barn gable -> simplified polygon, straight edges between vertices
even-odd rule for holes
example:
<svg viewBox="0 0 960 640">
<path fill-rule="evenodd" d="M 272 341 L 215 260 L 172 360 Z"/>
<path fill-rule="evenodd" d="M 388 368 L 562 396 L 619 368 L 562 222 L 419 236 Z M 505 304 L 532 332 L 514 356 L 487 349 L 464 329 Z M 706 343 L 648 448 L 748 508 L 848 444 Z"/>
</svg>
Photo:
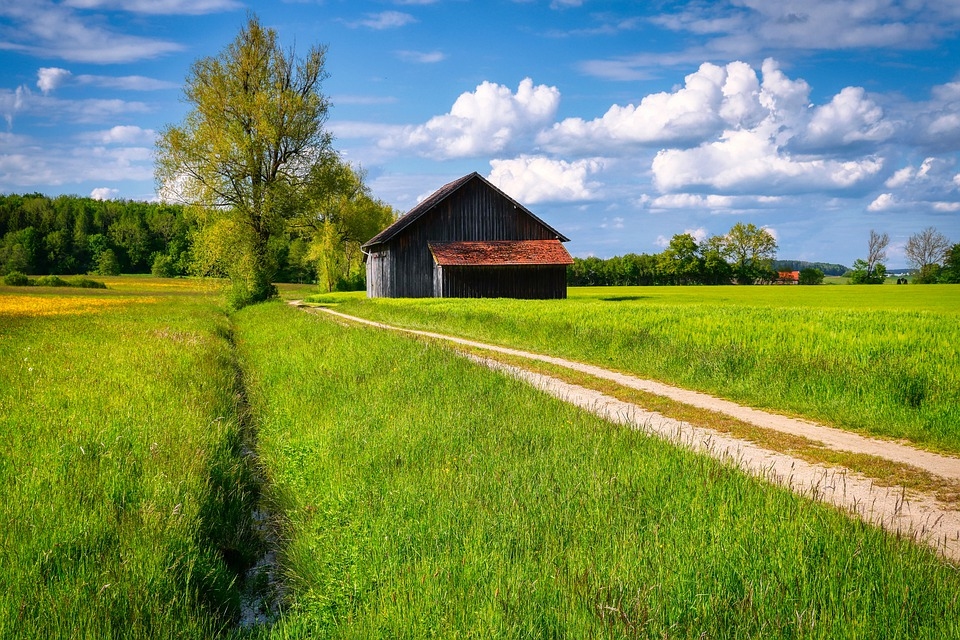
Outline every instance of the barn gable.
<svg viewBox="0 0 960 640">
<path fill-rule="evenodd" d="M 569 240 L 475 172 L 441 187 L 392 225 L 363 245 L 367 258 L 367 290 L 370 297 L 492 296 L 527 297 L 565 297 L 565 266 L 570 257 L 560 243 Z M 490 264 L 440 265 L 431 246 L 448 256 L 471 248 L 470 243 L 488 243 L 481 248 Z M 494 243 L 550 241 L 553 253 L 558 249 L 566 258 L 541 260 L 546 255 L 532 245 L 513 244 L 514 249 L 525 251 L 531 263 L 511 264 L 503 252 L 509 245 Z M 501 284 L 485 284 L 486 277 L 496 280 Z"/>
</svg>

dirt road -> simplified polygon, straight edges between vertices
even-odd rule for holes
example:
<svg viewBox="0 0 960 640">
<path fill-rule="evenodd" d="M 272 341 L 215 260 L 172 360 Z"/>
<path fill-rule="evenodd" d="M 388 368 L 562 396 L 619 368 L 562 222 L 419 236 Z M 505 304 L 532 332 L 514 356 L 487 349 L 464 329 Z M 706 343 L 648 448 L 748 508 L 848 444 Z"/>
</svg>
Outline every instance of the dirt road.
<svg viewBox="0 0 960 640">
<path fill-rule="evenodd" d="M 931 546 L 953 562 L 960 563 L 960 511 L 938 502 L 934 496 L 896 486 L 882 486 L 845 468 L 811 463 L 720 432 L 666 417 L 585 387 L 484 357 L 467 355 L 477 362 L 524 380 L 545 392 L 590 411 L 608 420 L 638 429 L 728 462 L 748 472 L 817 500 L 835 505 L 864 520 Z M 430 332 L 400 328 L 348 315 L 326 308 L 304 306 L 307 311 L 329 314 L 339 319 L 531 360 L 537 360 L 584 373 L 627 387 L 667 397 L 678 402 L 728 416 L 759 427 L 805 437 L 837 450 L 870 455 L 913 467 L 949 481 L 960 481 L 960 459 L 924 451 L 896 442 L 865 437 L 861 435 L 739 405 L 730 401 L 582 363 Z"/>
</svg>

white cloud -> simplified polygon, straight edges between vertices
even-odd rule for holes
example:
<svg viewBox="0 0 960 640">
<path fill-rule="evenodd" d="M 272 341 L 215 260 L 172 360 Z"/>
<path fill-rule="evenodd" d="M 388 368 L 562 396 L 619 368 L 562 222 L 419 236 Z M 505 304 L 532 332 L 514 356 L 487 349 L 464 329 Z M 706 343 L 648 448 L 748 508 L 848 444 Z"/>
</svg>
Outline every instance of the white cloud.
<svg viewBox="0 0 960 640">
<path fill-rule="evenodd" d="M 809 117 L 808 108 L 810 87 L 802 80 L 790 80 L 780 70 L 776 61 L 769 59 L 762 64 L 762 85 L 755 71 L 744 62 L 735 61 L 721 67 L 710 63 L 703 63 L 696 72 L 686 76 L 684 86 L 672 92 L 663 92 L 645 96 L 638 105 L 614 105 L 600 118 L 588 121 L 578 118 L 568 118 L 540 134 L 537 140 L 548 151 L 586 155 L 619 150 L 625 153 L 638 146 L 682 146 L 695 145 L 711 139 L 727 130 L 756 129 L 761 127 L 775 135 L 779 143 L 786 143 L 805 127 Z"/>
<path fill-rule="evenodd" d="M 0 44 L 0 49 L 14 50 L 47 59 L 58 58 L 74 61 L 102 64 L 118 63 L 153 58 L 164 54 L 182 50 L 182 45 L 167 41 L 128 35 L 103 27 L 84 19 L 71 6 L 53 3 L 48 0 L 38 0 L 34 2 L 8 2 L 0 5 L 0 17 L 8 19 L 12 28 L 6 31 L 8 40 Z"/>
<path fill-rule="evenodd" d="M 915 174 L 915 171 L 913 167 L 904 167 L 893 174 L 884 184 L 887 188 L 895 188 L 903 186 L 909 183 L 913 178 Z"/>
<path fill-rule="evenodd" d="M 936 202 L 932 203 L 932 206 L 935 211 L 942 212 L 956 212 L 960 211 L 960 202 L 952 201 L 954 202 Z"/>
<path fill-rule="evenodd" d="M 129 12 L 158 15 L 200 15 L 238 9 L 244 5 L 236 0 L 67 0 L 64 5 L 80 9 L 120 10 Z"/>
<path fill-rule="evenodd" d="M 873 212 L 885 211 L 895 207 L 897 204 L 896 199 L 892 193 L 883 193 L 878 196 L 868 205 L 867 210 Z"/>
<path fill-rule="evenodd" d="M 544 85 L 535 86 L 530 78 L 525 78 L 514 93 L 506 86 L 484 81 L 475 91 L 461 94 L 453 105 L 449 113 L 431 118 L 426 124 L 405 127 L 398 133 L 386 137 L 379 142 L 382 148 L 411 150 L 425 156 L 442 159 L 478 156 L 502 151 L 518 144 L 554 118 L 561 95 L 557 88 Z"/>
<path fill-rule="evenodd" d="M 425 52 L 402 50 L 396 52 L 397 57 L 404 61 L 422 64 L 431 64 L 440 62 L 446 59 L 446 55 L 439 51 Z"/>
<path fill-rule="evenodd" d="M 845 190 L 858 187 L 877 176 L 884 166 L 881 159 L 869 157 L 848 161 L 824 159 L 796 159 L 781 151 L 769 137 L 759 132 L 745 131 L 726 131 L 717 142 L 702 143 L 698 148 L 685 150 L 675 149 L 662 150 L 655 156 L 652 166 L 655 184 L 661 191 L 671 192 L 694 188 L 706 188 L 727 193 L 798 193 L 826 190 Z"/>
<path fill-rule="evenodd" d="M 365 18 L 354 22 L 348 23 L 349 27 L 364 27 L 375 30 L 382 30 L 399 28 L 418 21 L 411 14 L 395 11 L 384 11 L 379 13 L 368 13 Z"/>
<path fill-rule="evenodd" d="M 52 67 L 45 67 L 38 70 L 37 86 L 44 95 L 48 94 L 62 86 L 70 83 L 133 91 L 149 91 L 171 89 L 177 89 L 179 85 L 168 81 L 164 81 L 142 76 L 122 76 L 118 77 L 98 75 L 83 74 L 75 76 L 67 69 Z"/>
<path fill-rule="evenodd" d="M 150 145 L 154 144 L 156 137 L 156 132 L 151 129 L 144 129 L 138 126 L 126 125 L 119 125 L 104 131 L 95 132 L 84 136 L 84 138 L 103 144 L 136 145 Z"/>
<path fill-rule="evenodd" d="M 888 0 L 777 0 L 739 0 L 733 3 L 683 2 L 665 6 L 672 7 L 652 21 L 660 27 L 686 35 L 677 40 L 696 43 L 686 49 L 587 61 L 580 66 L 582 71 L 608 79 L 627 80 L 641 79 L 668 66 L 689 65 L 704 60 L 757 59 L 769 54 L 786 50 L 803 51 L 859 49 L 865 48 L 912 49 L 935 47 L 940 40 L 953 37 L 958 16 L 957 3 L 938 0 L 913 0 L 907 3 Z"/>
<path fill-rule="evenodd" d="M 690 235 L 699 244 L 703 243 L 707 239 L 709 235 L 708 231 L 703 227 L 699 227 L 694 229 L 684 229 L 683 233 Z"/>
<path fill-rule="evenodd" d="M 539 136 L 537 141 L 551 151 L 574 150 L 582 152 L 595 152 L 612 144 L 660 144 L 701 139 L 719 130 L 723 123 L 720 112 L 724 97 L 724 85 L 728 75 L 726 68 L 705 62 L 696 72 L 686 77 L 684 87 L 672 93 L 663 92 L 645 96 L 637 107 L 632 104 L 625 106 L 614 105 L 600 118 L 588 122 L 578 118 L 568 118 Z M 727 111 L 731 116 L 744 108 L 741 101 L 736 106 L 732 105 Z M 731 63 L 738 68 L 743 63 Z"/>
<path fill-rule="evenodd" d="M 119 189 L 104 187 L 100 187 L 92 190 L 90 194 L 90 198 L 97 200 L 107 200 L 116 198 L 119 194 Z"/>
<path fill-rule="evenodd" d="M 67 81 L 71 77 L 71 72 L 65 69 L 52 67 L 38 69 L 38 75 L 37 86 L 43 94 L 47 94 L 56 89 Z"/>
<path fill-rule="evenodd" d="M 873 101 L 865 96 L 865 89 L 858 87 L 846 87 L 827 104 L 815 109 L 805 135 L 805 142 L 809 147 L 830 148 L 861 142 L 879 142 L 891 138 L 895 132 L 894 124 L 884 119 L 883 110 Z"/>
<path fill-rule="evenodd" d="M 555 160 L 540 156 L 521 156 L 511 160 L 494 160 L 490 162 L 492 169 L 488 179 L 494 184 L 520 202 L 530 204 L 542 202 L 566 202 L 590 200 L 598 196 L 599 183 L 589 181 L 589 176 L 603 169 L 603 162 L 598 159 L 587 159 L 571 162 Z"/>
</svg>

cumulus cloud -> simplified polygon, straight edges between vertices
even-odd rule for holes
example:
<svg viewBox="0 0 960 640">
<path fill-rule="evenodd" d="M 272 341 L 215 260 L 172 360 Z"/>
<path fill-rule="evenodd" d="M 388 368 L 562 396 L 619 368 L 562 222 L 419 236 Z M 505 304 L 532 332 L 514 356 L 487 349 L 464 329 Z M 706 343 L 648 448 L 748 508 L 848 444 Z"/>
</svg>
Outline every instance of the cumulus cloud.
<svg viewBox="0 0 960 640">
<path fill-rule="evenodd" d="M 572 162 L 551 159 L 541 156 L 521 156 L 515 159 L 503 160 L 494 160 L 490 162 L 492 169 L 487 179 L 520 202 L 530 204 L 542 202 L 566 202 L 590 200 L 596 198 L 600 184 L 589 181 L 589 177 L 603 168 L 603 162 L 598 159 L 585 159 Z"/>
<path fill-rule="evenodd" d="M 917 165 L 908 165 L 896 171 L 884 182 L 884 186 L 891 190 L 876 197 L 868 207 L 869 211 L 903 210 L 930 210 L 938 212 L 952 212 L 960 209 L 959 179 L 956 173 L 957 158 L 927 157 Z"/>
<path fill-rule="evenodd" d="M 894 124 L 884 119 L 884 110 L 872 100 L 866 97 L 864 89 L 859 87 L 846 87 L 827 104 L 816 108 L 807 127 L 804 137 L 805 146 L 816 148 L 830 148 L 865 142 L 880 142 L 891 138 L 895 132 Z"/>
<path fill-rule="evenodd" d="M 751 129 L 764 125 L 778 135 L 787 131 L 787 140 L 806 125 L 810 87 L 803 80 L 791 80 L 782 73 L 774 60 L 767 59 L 762 66 L 762 85 L 754 69 L 742 61 L 735 61 L 721 67 L 710 63 L 703 63 L 696 72 L 686 76 L 684 86 L 672 92 L 662 92 L 646 96 L 636 105 L 614 105 L 600 118 L 588 121 L 578 118 L 568 118 L 540 134 L 537 140 L 545 149 L 555 152 L 590 155 L 602 150 L 609 152 L 611 147 L 627 152 L 639 146 L 692 146 L 728 130 Z"/>
<path fill-rule="evenodd" d="M 769 136 L 753 131 L 726 131 L 719 141 L 705 143 L 693 149 L 670 149 L 659 151 L 652 164 L 655 183 L 660 190 L 668 192 L 702 188 L 728 193 L 800 193 L 808 191 L 839 191 L 858 187 L 877 177 L 883 167 L 883 160 L 874 157 L 845 161 L 822 159 L 797 159 L 782 151 Z"/>
<path fill-rule="evenodd" d="M 749 122 L 756 118 L 760 109 L 758 101 L 759 85 L 755 74 L 749 66 L 741 62 L 734 62 L 724 68 L 705 62 L 696 72 L 686 76 L 684 86 L 676 91 L 652 94 L 643 98 L 637 106 L 631 104 L 624 106 L 614 105 L 600 118 L 588 122 L 578 118 L 567 118 L 539 136 L 538 142 L 548 149 L 556 151 L 595 151 L 611 144 L 671 144 L 700 140 L 720 130 L 726 122 L 731 123 Z"/>
<path fill-rule="evenodd" d="M 43 94 L 47 94 L 56 89 L 66 82 L 71 77 L 71 72 L 65 69 L 52 67 L 38 69 L 38 75 L 37 86 Z"/>
<path fill-rule="evenodd" d="M 479 156 L 503 151 L 525 139 L 554 119 L 561 95 L 557 88 L 544 85 L 535 86 L 530 78 L 525 78 L 514 93 L 506 86 L 484 81 L 474 91 L 461 94 L 453 105 L 449 113 L 432 118 L 423 125 L 408 126 L 380 141 L 382 148 L 412 150 L 422 155 L 441 159 Z"/>
<path fill-rule="evenodd" d="M 92 189 L 90 197 L 95 200 L 107 200 L 115 198 L 119 195 L 119 190 L 114 188 L 102 187 Z"/>
</svg>

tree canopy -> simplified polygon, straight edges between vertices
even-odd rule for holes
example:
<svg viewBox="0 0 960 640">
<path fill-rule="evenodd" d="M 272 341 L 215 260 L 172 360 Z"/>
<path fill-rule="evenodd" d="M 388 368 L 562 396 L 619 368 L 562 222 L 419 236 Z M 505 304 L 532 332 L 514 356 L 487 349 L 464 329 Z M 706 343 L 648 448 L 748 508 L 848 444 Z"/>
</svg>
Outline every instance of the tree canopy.
<svg viewBox="0 0 960 640">
<path fill-rule="evenodd" d="M 277 292 L 272 282 L 278 271 L 275 248 L 291 234 L 311 227 L 304 220 L 335 221 L 324 207 L 332 202 L 339 212 L 338 229 L 324 231 L 329 236 L 353 237 L 343 214 L 345 203 L 369 202 L 384 208 L 370 197 L 358 172 L 346 165 L 332 148 L 332 135 L 324 128 L 330 103 L 320 88 L 327 75 L 325 68 L 326 47 L 314 46 L 302 58 L 281 48 L 274 30 L 262 26 L 256 16 L 251 16 L 234 41 L 216 56 L 196 60 L 188 75 L 184 89 L 185 101 L 192 106 L 182 123 L 166 127 L 159 136 L 156 173 L 160 195 L 185 203 L 196 210 L 201 234 L 196 249 L 198 270 L 228 276 L 233 284 L 231 302 L 236 306 L 267 299 Z M 323 240 L 321 224 L 289 249 L 303 253 L 308 244 L 337 244 L 331 239 Z M 330 181 L 332 174 L 348 177 Z"/>
</svg>

